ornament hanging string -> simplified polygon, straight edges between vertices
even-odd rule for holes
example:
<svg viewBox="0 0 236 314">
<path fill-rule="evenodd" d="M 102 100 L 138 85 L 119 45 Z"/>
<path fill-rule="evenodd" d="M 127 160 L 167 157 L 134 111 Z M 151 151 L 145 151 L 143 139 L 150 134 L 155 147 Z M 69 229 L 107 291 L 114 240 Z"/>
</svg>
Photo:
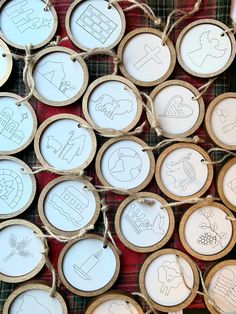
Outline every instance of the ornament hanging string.
<svg viewBox="0 0 236 314">
<path fill-rule="evenodd" d="M 231 32 L 234 36 L 236 33 L 236 23 L 232 21 L 232 27 L 231 27 L 228 29 L 222 32 L 221 36 L 224 36 L 222 35 L 226 34 Z"/>
<path fill-rule="evenodd" d="M 219 160 L 217 161 L 210 161 L 202 160 L 203 163 L 207 165 L 213 165 L 222 163 L 224 160 L 231 156 L 236 157 L 236 152 L 233 152 L 229 150 L 224 149 L 217 147 L 215 147 L 210 149 L 206 152 L 209 154 L 211 154 L 213 152 L 221 152 L 228 153 Z"/>
<path fill-rule="evenodd" d="M 212 195 L 208 195 L 208 196 L 205 197 L 207 198 L 193 198 L 187 199 L 182 201 L 169 203 L 165 205 L 162 205 L 161 208 L 162 209 L 169 207 L 178 206 L 186 204 L 196 204 L 200 202 L 207 201 L 209 202 L 220 201 L 220 198 L 213 197 Z"/>
<path fill-rule="evenodd" d="M 226 219 L 232 221 L 232 222 L 236 222 L 236 218 L 235 217 L 227 216 L 226 215 Z"/>
<path fill-rule="evenodd" d="M 47 46 L 47 48 L 53 47 L 57 47 L 58 46 L 63 42 L 68 40 L 68 36 L 61 38 L 61 36 L 57 35 L 54 41 L 53 39 Z"/>
<path fill-rule="evenodd" d="M 207 83 L 198 88 L 198 90 L 200 93 L 199 92 L 198 96 L 193 97 L 192 100 L 197 100 L 201 98 L 212 85 L 218 78 L 218 76 L 215 77 L 210 79 L 209 79 Z"/>
<path fill-rule="evenodd" d="M 50 0 L 46 0 L 44 10 L 47 11 L 49 10 L 51 5 L 51 1 Z"/>
<path fill-rule="evenodd" d="M 153 307 L 150 299 L 146 296 L 145 296 L 142 294 L 138 292 L 137 292 L 130 293 L 134 296 L 137 296 L 141 298 L 146 302 L 150 309 L 151 310 L 149 310 L 144 314 L 148 314 L 152 313 L 157 314 L 160 313 Z"/>
</svg>

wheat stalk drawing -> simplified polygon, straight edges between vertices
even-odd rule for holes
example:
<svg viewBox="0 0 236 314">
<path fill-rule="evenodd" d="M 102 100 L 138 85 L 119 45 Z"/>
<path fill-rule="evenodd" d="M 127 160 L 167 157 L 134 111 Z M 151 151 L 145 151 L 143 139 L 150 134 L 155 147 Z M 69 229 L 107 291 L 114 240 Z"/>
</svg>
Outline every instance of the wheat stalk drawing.
<svg viewBox="0 0 236 314">
<path fill-rule="evenodd" d="M 3 260 L 5 264 L 9 259 L 15 255 L 18 255 L 25 258 L 33 257 L 33 256 L 32 252 L 26 249 L 30 244 L 31 243 L 31 239 L 28 239 L 28 237 L 20 241 L 17 241 L 17 236 L 11 233 L 9 239 L 9 244 L 12 249 L 12 250 L 9 255 L 7 255 Z"/>
</svg>

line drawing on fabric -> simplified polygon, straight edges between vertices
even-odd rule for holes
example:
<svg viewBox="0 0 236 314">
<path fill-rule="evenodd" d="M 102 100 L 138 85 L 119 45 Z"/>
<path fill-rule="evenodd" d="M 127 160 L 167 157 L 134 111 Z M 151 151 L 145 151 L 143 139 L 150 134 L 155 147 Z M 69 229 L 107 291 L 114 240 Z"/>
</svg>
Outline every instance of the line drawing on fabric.
<svg viewBox="0 0 236 314">
<path fill-rule="evenodd" d="M 234 130 L 236 126 L 236 118 L 235 118 L 234 122 L 229 123 L 226 125 L 222 127 L 222 133 L 226 134 Z"/>
<path fill-rule="evenodd" d="M 163 117 L 177 119 L 183 119 L 188 118 L 193 115 L 193 110 L 191 106 L 187 104 L 184 103 L 184 100 L 182 96 L 180 95 L 175 95 L 170 99 L 164 109 L 164 113 L 158 116 Z"/>
<path fill-rule="evenodd" d="M 94 6 L 90 4 L 83 12 L 77 20 L 76 23 L 79 26 L 85 31 L 91 35 L 101 43 L 104 44 L 115 30 L 118 26 L 117 24 L 112 21 L 109 17 L 105 15 Z"/>
<path fill-rule="evenodd" d="M 232 180 L 227 183 L 227 187 L 235 194 L 236 194 L 236 178 L 233 178 Z"/>
<path fill-rule="evenodd" d="M 227 232 L 220 232 L 219 229 L 220 228 L 216 222 L 211 220 L 213 220 L 215 215 L 214 214 L 212 210 L 213 209 L 205 209 L 203 208 L 199 210 L 199 214 L 201 215 L 204 220 L 200 223 L 199 228 L 204 231 L 202 234 L 200 234 L 197 240 L 197 243 L 206 246 L 212 246 L 213 248 L 219 246 L 222 248 L 224 247 L 222 243 L 222 240 L 226 238 Z"/>
<path fill-rule="evenodd" d="M 197 180 L 196 172 L 193 164 L 191 161 L 192 152 L 180 158 L 177 162 L 172 161 L 171 163 L 167 163 L 166 166 L 167 170 L 165 172 L 166 175 L 171 177 L 174 181 L 174 188 L 178 189 L 179 188 L 183 190 L 181 191 L 186 191 L 189 186 L 194 182 Z"/>
<path fill-rule="evenodd" d="M 223 109 L 218 109 L 217 108 L 216 113 L 219 118 L 221 122 L 221 123 L 225 123 L 227 121 L 228 115 L 229 115 L 227 110 Z"/>
<path fill-rule="evenodd" d="M 180 270 L 180 267 L 177 262 L 173 262 L 165 261 L 157 270 L 157 278 L 160 283 L 162 283 L 160 290 L 160 294 L 165 294 L 165 296 L 169 296 L 172 289 L 177 289 L 183 282 L 183 277 L 182 275 L 183 271 L 182 267 Z"/>
<path fill-rule="evenodd" d="M 233 122 L 229 122 L 228 124 L 229 117 L 229 113 L 228 110 L 224 109 L 218 109 L 217 108 L 216 113 L 220 120 L 222 124 L 228 123 L 226 125 L 222 126 L 221 130 L 223 134 L 226 134 L 232 131 L 236 126 L 236 117 Z"/>
<path fill-rule="evenodd" d="M 32 240 L 27 237 L 20 241 L 17 240 L 17 236 L 12 233 L 10 233 L 9 242 L 10 248 L 11 246 L 11 251 L 3 260 L 4 263 L 7 263 L 13 256 L 17 255 L 22 257 L 27 258 L 33 257 L 33 253 L 29 250 L 26 249 L 28 248 L 31 243 Z"/>
<path fill-rule="evenodd" d="M 120 118 L 118 117 L 123 116 L 127 113 L 128 113 L 132 112 L 133 108 L 133 103 L 131 100 L 127 99 L 121 99 L 117 100 L 112 97 L 112 96 L 105 94 L 100 96 L 97 100 L 92 101 L 95 106 L 96 111 L 103 112 L 104 116 L 113 121 L 115 117 Z"/>
<path fill-rule="evenodd" d="M 215 284 L 212 290 L 212 291 L 225 299 L 228 303 L 232 305 L 235 310 L 236 304 L 236 277 L 234 272 L 229 268 L 225 268 L 220 271 Z"/>
<path fill-rule="evenodd" d="M 67 92 L 76 90 L 76 86 L 72 84 L 68 79 L 67 81 L 67 74 L 65 71 L 65 67 L 63 63 L 64 62 L 59 62 L 48 60 L 43 63 L 43 64 L 39 65 L 36 67 L 36 71 L 46 80 L 65 96 L 70 99 L 71 95 Z"/>
<path fill-rule="evenodd" d="M 147 42 L 144 46 L 144 49 L 145 55 L 133 64 L 133 65 L 137 71 L 138 70 L 140 69 L 152 60 L 156 62 L 154 63 L 161 64 L 162 64 L 162 62 L 158 55 L 161 51 L 161 48 L 157 46 L 158 47 L 151 48 Z"/>
<path fill-rule="evenodd" d="M 21 114 L 21 122 L 20 120 L 21 123 L 25 120 L 29 119 L 28 114 L 26 111 L 25 113 Z"/>
<path fill-rule="evenodd" d="M 138 236 L 145 231 L 151 231 L 157 234 L 163 235 L 165 232 L 163 228 L 165 224 L 165 217 L 159 214 L 154 218 L 153 222 L 152 222 L 148 219 L 146 214 L 140 207 L 136 207 L 136 205 L 132 204 L 129 211 L 124 217 L 124 218 L 129 224 Z"/>
<path fill-rule="evenodd" d="M 29 308 L 32 308 L 34 313 L 35 314 L 53 314 L 49 309 L 49 308 L 45 306 L 45 305 L 38 301 L 38 299 L 34 296 L 30 294 L 26 293 L 23 293 L 25 294 L 19 296 L 20 301 L 21 301 L 20 305 L 18 309 L 16 309 L 16 314 L 23 314 L 27 312 Z"/>
<path fill-rule="evenodd" d="M 97 265 L 100 261 L 100 258 L 103 252 L 103 250 L 99 250 L 99 251 L 95 253 L 90 255 L 80 266 L 77 266 L 75 263 L 73 266 L 75 273 L 79 275 L 82 279 L 90 281 L 93 280 L 90 273 Z"/>
<path fill-rule="evenodd" d="M 18 0 L 20 1 L 16 1 L 12 4 L 7 4 L 4 10 L 4 11 L 9 18 L 15 26 L 19 33 L 24 34 L 26 31 L 31 30 L 35 30 L 48 27 L 49 28 L 50 28 L 53 21 L 53 19 L 52 18 L 42 17 L 38 17 L 38 12 L 36 12 L 34 8 L 30 5 L 30 1 L 26 0 Z M 48 14 L 44 11 L 40 13 L 45 16 Z"/>
<path fill-rule="evenodd" d="M 13 209 L 17 206 L 20 201 L 24 191 L 24 187 L 23 182 L 20 176 L 14 171 L 10 169 L 0 169 L 0 199 L 5 203 L 11 208 Z"/>
<path fill-rule="evenodd" d="M 130 309 L 129 304 L 130 303 L 124 304 L 113 303 L 109 306 L 108 311 L 109 313 L 114 314 L 120 313 L 125 314 L 133 314 L 133 311 Z"/>
<path fill-rule="evenodd" d="M 113 152 L 109 158 L 108 163 L 109 171 L 112 176 L 117 180 L 123 182 L 129 182 L 133 180 L 138 177 L 142 170 L 142 160 L 139 154 L 134 150 L 127 147 L 121 147 Z M 115 155 L 115 161 L 113 160 Z"/>
<path fill-rule="evenodd" d="M 82 224 L 81 223 L 85 217 L 83 215 L 83 211 L 89 207 L 89 199 L 80 191 L 72 185 L 65 187 L 64 191 L 60 195 L 56 194 L 53 194 L 51 198 L 48 198 L 48 203 L 53 206 L 54 209 L 58 211 L 61 215 L 65 217 L 67 221 L 71 222 L 74 226 L 78 227 Z"/>
<path fill-rule="evenodd" d="M 19 145 L 21 144 L 25 137 L 25 136 L 22 130 L 19 129 L 20 123 L 14 120 L 13 121 L 13 117 L 14 113 L 12 109 L 8 107 L 4 107 L 0 113 L 0 135 L 1 135 L 6 138 L 10 141 L 15 143 Z"/>
<path fill-rule="evenodd" d="M 221 45 L 219 39 L 215 38 L 211 38 L 210 36 L 211 30 L 204 32 L 200 35 L 199 40 L 199 48 L 189 52 L 188 55 L 193 64 L 197 66 L 198 68 L 202 68 L 205 62 L 209 57 L 213 59 L 218 59 L 224 56 L 227 50 L 227 48 L 223 49 L 217 48 Z"/>
</svg>

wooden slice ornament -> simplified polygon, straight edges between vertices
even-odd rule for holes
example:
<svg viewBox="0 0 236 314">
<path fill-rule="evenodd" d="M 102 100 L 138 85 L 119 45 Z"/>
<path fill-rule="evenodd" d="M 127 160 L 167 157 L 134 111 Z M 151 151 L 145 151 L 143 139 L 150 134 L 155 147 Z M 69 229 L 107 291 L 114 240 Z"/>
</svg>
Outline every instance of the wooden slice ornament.
<svg viewBox="0 0 236 314">
<path fill-rule="evenodd" d="M 141 293 L 150 300 L 150 302 L 154 308 L 160 311 L 166 312 L 168 311 L 173 312 L 181 310 L 187 307 L 194 299 L 199 286 L 199 277 L 197 267 L 188 255 L 178 250 L 172 249 L 163 249 L 154 253 L 147 258 L 141 268 L 139 278 Z"/>
<path fill-rule="evenodd" d="M 100 211 L 100 199 L 98 193 L 91 190 L 95 188 L 91 183 L 86 180 L 77 178 L 72 176 L 63 176 L 55 179 L 45 186 L 39 197 L 38 206 L 38 210 L 40 218 L 45 226 L 49 228 L 54 233 L 58 235 L 69 236 L 76 236 L 80 230 L 94 224 L 98 218 Z"/>
<path fill-rule="evenodd" d="M 155 115 L 159 125 L 163 132 L 163 136 L 168 138 L 187 137 L 193 134 L 200 126 L 203 120 L 205 111 L 204 102 L 201 96 L 198 100 L 199 95 L 199 91 L 192 85 L 184 81 L 178 80 L 169 80 L 159 85 L 151 92 L 150 96 L 153 100 L 154 103 Z"/>
<path fill-rule="evenodd" d="M 32 141 L 35 135 L 37 128 L 37 118 L 35 113 L 31 105 L 27 102 L 22 102 L 19 106 L 15 103 L 21 99 L 21 97 L 15 94 L 9 93 L 0 93 L 0 125 L 0 155 L 8 155 L 15 154 L 21 151 L 27 147 Z"/>
<path fill-rule="evenodd" d="M 157 159 L 156 170 L 155 174 L 157 183 L 163 193 L 172 199 L 179 201 L 182 201 L 186 199 L 200 197 L 206 192 L 211 184 L 213 177 L 213 166 L 205 164 L 204 161 L 211 161 L 209 155 L 202 148 L 197 145 L 189 143 L 179 143 L 170 146 L 161 153 Z"/>
<path fill-rule="evenodd" d="M 145 188 L 152 179 L 155 169 L 155 162 L 153 154 L 151 151 L 143 151 L 146 146 L 145 142 L 138 138 L 133 136 L 127 136 L 121 138 L 108 140 L 100 149 L 97 154 L 95 166 L 97 175 L 101 183 L 105 186 L 110 186 L 116 189 L 123 189 L 137 192 Z"/>
<path fill-rule="evenodd" d="M 108 314 L 112 313 L 117 314 L 130 314 L 128 313 L 137 314 L 144 314 L 144 313 L 140 305 L 130 296 L 122 291 L 111 291 L 109 292 L 101 295 L 91 302 L 86 311 L 85 314 Z"/>
<path fill-rule="evenodd" d="M 46 7 L 46 3 L 42 0 L 28 0 L 24 1 L 14 0 L 2 0 L 0 6 L 0 37 L 8 44 L 19 49 L 25 49 L 25 46 L 31 44 L 33 49 L 37 49 L 46 45 L 52 39 L 56 32 L 58 24 L 57 14 L 53 6 L 51 4 L 47 10 Z"/>
<path fill-rule="evenodd" d="M 89 86 L 83 98 L 83 112 L 87 121 L 92 126 L 107 129 L 112 129 L 120 131 L 129 132 L 138 122 L 142 113 L 142 100 L 139 92 L 135 85 L 128 80 L 120 76 L 112 75 L 106 76 L 96 80 Z M 106 134 L 111 133 L 107 130 Z M 111 134 L 115 134 L 114 130 Z"/>
<path fill-rule="evenodd" d="M 228 217 L 235 218 L 229 209 L 220 203 L 205 201 L 191 207 L 184 213 L 179 226 L 179 231 L 180 239 L 184 247 L 188 252 L 188 253 L 197 258 L 208 261 L 222 258 L 232 250 L 235 244 L 236 234 L 236 226 Z"/>
<path fill-rule="evenodd" d="M 221 262 L 216 264 L 206 273 L 205 280 L 205 284 L 209 294 L 211 298 L 212 298 L 216 305 L 222 312 L 227 313 L 235 313 L 236 303 L 235 293 L 236 287 L 236 259 L 231 260 L 225 260 Z M 209 301 L 205 296 L 204 298 L 205 303 L 209 311 L 213 314 L 218 314 L 218 312 Z"/>
<path fill-rule="evenodd" d="M 70 59 L 72 55 L 77 54 L 73 50 L 63 47 L 50 47 L 52 48 L 47 48 L 39 52 L 35 57 L 29 67 L 29 73 L 31 73 L 35 82 L 34 96 L 42 102 L 48 105 L 57 107 L 69 105 L 79 99 L 83 94 L 87 86 L 89 77 L 87 65 L 81 56 L 77 56 L 75 60 Z"/>
<path fill-rule="evenodd" d="M 43 235 L 40 229 L 32 223 L 25 220 L 17 219 L 13 219 L 0 223 L 0 243 L 1 247 L 0 256 L 0 280 L 5 282 L 14 283 L 22 282 L 30 279 L 37 275 L 43 267 L 45 263 L 45 258 L 42 253 L 43 247 L 42 240 L 38 237 Z"/>
<path fill-rule="evenodd" d="M 139 28 L 128 33 L 122 40 L 118 48 L 118 57 L 120 61 L 120 69 L 123 75 L 133 82 L 134 84 L 146 87 L 150 86 L 154 86 L 166 80 L 171 74 L 174 69 L 176 61 L 176 55 L 174 46 L 168 37 L 166 39 L 164 44 L 162 39 L 163 33 L 156 29 L 147 27 L 145 28 Z"/>
<path fill-rule="evenodd" d="M 13 66 L 13 59 L 11 55 L 10 51 L 7 45 L 0 39 L 0 88 L 6 82 L 11 74 Z"/>
<path fill-rule="evenodd" d="M 35 196 L 36 190 L 36 182 L 35 178 L 33 174 L 26 173 L 31 171 L 30 167 L 18 158 L 7 156 L 0 156 L 0 219 L 7 219 L 12 218 L 24 212 L 31 204 Z"/>
<path fill-rule="evenodd" d="M 140 198 L 154 203 L 151 205 L 146 205 L 143 203 L 139 202 L 132 196 L 125 199 L 120 205 L 116 213 L 115 220 L 115 226 L 117 235 L 124 245 L 131 249 L 140 253 L 152 252 L 158 250 L 168 242 L 173 233 L 175 221 L 173 212 L 171 207 L 161 208 L 162 205 L 166 205 L 167 203 L 161 196 L 148 192 L 142 192 L 136 196 Z"/>
<path fill-rule="evenodd" d="M 235 135 L 236 119 L 236 93 L 226 93 L 220 95 L 213 100 L 208 107 L 206 113 L 205 122 L 205 126 L 208 133 L 213 142 L 217 145 L 225 149 L 232 150 L 236 150 L 236 139 Z"/>
<path fill-rule="evenodd" d="M 110 49 L 114 47 L 119 43 L 125 32 L 126 22 L 124 14 L 120 6 L 116 4 L 109 5 L 108 1 L 100 0 L 75 0 L 69 8 L 66 15 L 66 29 L 70 38 L 75 45 L 85 51 L 96 48 L 106 48 Z"/>
<path fill-rule="evenodd" d="M 219 21 L 212 19 L 202 19 L 189 24 L 188 26 L 183 29 L 178 38 L 176 44 L 176 48 L 178 61 L 184 70 L 190 74 L 199 77 L 205 78 L 217 76 L 226 70 L 230 66 L 234 59 L 236 46 L 235 39 L 233 34 L 226 25 Z"/>
<path fill-rule="evenodd" d="M 70 241 L 63 249 L 59 257 L 58 264 L 58 269 L 60 278 L 66 288 L 75 294 L 81 296 L 89 297 L 101 294 L 105 292 L 113 285 L 117 278 L 120 270 L 120 265 L 119 256 L 117 252 L 110 242 L 106 242 L 108 246 L 104 247 L 103 238 L 100 236 L 92 234 L 86 236 L 83 239 Z"/>
<path fill-rule="evenodd" d="M 3 309 L 3 314 L 9 314 L 18 313 L 31 314 L 33 309 L 34 314 L 35 313 L 45 314 L 52 313 L 68 314 L 67 306 L 64 299 L 61 294 L 57 291 L 55 292 L 55 296 L 53 297 L 50 296 L 51 289 L 50 285 L 46 282 L 42 281 L 30 281 L 19 286 L 10 294 L 5 303 Z"/>
<path fill-rule="evenodd" d="M 83 170 L 90 164 L 94 157 L 96 150 L 97 143 L 95 133 L 90 129 L 85 127 L 89 127 L 87 122 L 78 116 L 70 114 L 60 114 L 53 116 L 42 123 L 37 132 L 35 137 L 34 146 L 36 155 L 43 167 L 50 167 L 55 168 L 55 173 L 62 171 L 68 171 L 70 172 Z"/>
</svg>

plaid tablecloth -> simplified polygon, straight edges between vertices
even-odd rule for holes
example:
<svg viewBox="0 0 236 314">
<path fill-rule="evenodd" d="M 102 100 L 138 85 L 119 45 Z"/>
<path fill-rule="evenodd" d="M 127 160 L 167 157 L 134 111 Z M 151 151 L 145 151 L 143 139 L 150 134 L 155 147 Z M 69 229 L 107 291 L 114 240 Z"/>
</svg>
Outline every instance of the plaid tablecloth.
<svg viewBox="0 0 236 314">
<path fill-rule="evenodd" d="M 123 246 L 115 234 L 114 229 L 114 218 L 116 210 L 118 206 L 124 197 L 108 193 L 106 196 L 107 202 L 111 208 L 109 213 L 109 217 L 111 228 L 118 245 L 122 252 L 121 259 L 121 269 L 119 278 L 113 288 L 130 292 L 139 291 L 138 276 L 140 268 L 147 255 L 135 253 Z M 180 30 L 186 25 L 196 19 L 211 18 L 219 20 L 230 26 L 230 0 L 203 0 L 201 10 L 193 17 L 186 20 L 174 30 L 170 37 L 175 42 Z M 83 117 L 81 106 L 82 99 L 71 105 L 64 108 L 56 108 L 47 106 L 32 98 L 31 103 L 37 114 L 39 124 L 49 117 L 59 113 L 72 113 Z M 149 0 L 147 3 L 152 7 L 157 16 L 165 19 L 172 10 L 178 8 L 190 10 L 195 2 L 194 0 Z M 52 174 L 45 173 L 37 175 L 38 191 L 34 202 L 26 212 L 20 216 L 20 218 L 27 219 L 41 226 L 42 224 L 38 216 L 37 209 L 37 202 L 39 194 L 44 186 L 56 176 Z M 25 88 L 22 82 L 22 77 L 23 63 L 18 61 L 14 63 L 14 69 L 10 79 L 1 89 L 1 91 L 13 92 L 20 95 L 25 95 Z M 87 61 L 90 72 L 90 82 L 100 76 L 108 74 L 112 72 L 112 61 L 105 57 L 93 57 Z M 232 70 L 220 76 L 204 97 L 206 107 L 212 99 L 218 95 L 231 90 L 230 83 L 230 73 Z M 76 296 L 61 286 L 61 290 L 67 301 L 70 314 L 83 314 L 90 299 Z M 142 26 L 152 25 L 140 10 L 136 9 L 126 14 L 127 25 L 126 32 Z M 59 20 L 59 25 L 58 34 L 64 37 L 66 36 L 65 23 L 65 18 L 66 12 L 71 2 L 70 0 L 52 0 L 58 14 Z M 181 216 L 188 206 L 182 206 L 174 209 L 176 220 L 176 224 L 175 233 L 165 247 L 171 247 L 183 250 L 178 235 L 178 226 Z M 186 74 L 177 63 L 175 70 L 170 79 L 178 79 L 185 80 L 197 87 L 203 85 L 206 81 L 202 79 L 198 79 Z M 33 148 L 33 144 L 17 156 L 22 159 L 30 166 L 38 165 Z M 0 282 L 0 313 L 2 312 L 3 304 L 16 285 Z M 184 313 L 208 313 L 201 298 L 198 296 Z M 50 258 L 56 267 L 59 254 L 62 248 L 62 245 L 53 240 L 49 241 L 50 249 Z M 149 126 L 146 126 L 141 138 L 151 145 L 156 144 L 158 140 L 154 132 L 150 130 Z M 208 149 L 213 146 L 203 127 L 198 130 L 198 135 L 206 140 L 202 147 Z M 145 190 L 154 192 L 169 200 L 159 191 L 154 178 Z M 94 161 L 88 168 L 88 175 L 92 176 L 94 185 L 99 183 L 95 173 Z M 51 276 L 45 267 L 37 277 L 37 279 L 51 280 Z M 68 39 L 60 45 L 66 46 L 78 51 L 78 50 Z M 195 260 L 203 271 L 209 266 L 209 263 Z M 96 232 L 101 233 L 103 229 L 101 217 L 96 225 Z M 97 135 L 99 148 L 105 140 Z M 212 195 L 216 195 L 214 183 L 209 190 Z M 215 181 L 220 166 L 215 167 Z M 221 154 L 216 154 L 213 158 L 218 159 Z M 155 153 L 156 159 L 160 152 Z M 231 257 L 236 254 L 231 252 Z M 149 88 L 145 91 L 150 92 Z M 143 115 L 142 120 L 146 117 Z"/>
</svg>

